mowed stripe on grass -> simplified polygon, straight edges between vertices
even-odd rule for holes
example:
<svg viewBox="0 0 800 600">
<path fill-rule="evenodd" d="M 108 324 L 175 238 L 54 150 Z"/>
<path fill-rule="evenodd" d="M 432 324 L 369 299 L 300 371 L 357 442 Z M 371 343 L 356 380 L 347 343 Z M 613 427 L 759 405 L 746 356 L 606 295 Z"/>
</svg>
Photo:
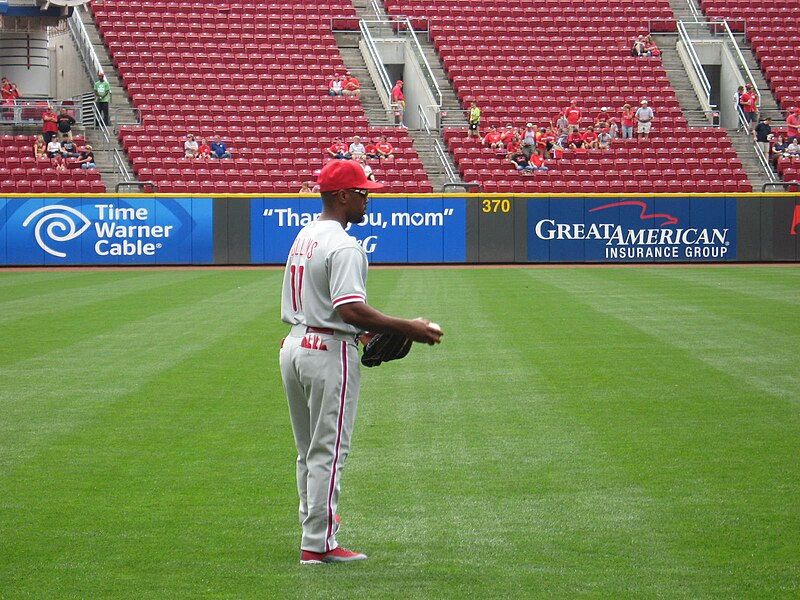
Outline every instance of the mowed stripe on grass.
<svg viewBox="0 0 800 600">
<path fill-rule="evenodd" d="M 0 489 L 0 597 L 217 598 L 284 597 L 290 598 L 615 597 L 793 597 L 800 587 L 800 542 L 797 373 L 792 367 L 800 340 L 797 312 L 800 272 L 795 268 L 683 268 L 663 269 L 374 269 L 369 276 L 370 301 L 390 313 L 432 318 L 447 331 L 441 347 L 415 347 L 405 361 L 362 371 L 362 397 L 351 456 L 343 478 L 343 542 L 371 555 L 366 564 L 307 570 L 296 565 L 298 539 L 291 433 L 276 365 L 277 343 L 285 328 L 278 321 L 280 271 L 113 271 L 93 273 L 0 274 Z"/>
</svg>

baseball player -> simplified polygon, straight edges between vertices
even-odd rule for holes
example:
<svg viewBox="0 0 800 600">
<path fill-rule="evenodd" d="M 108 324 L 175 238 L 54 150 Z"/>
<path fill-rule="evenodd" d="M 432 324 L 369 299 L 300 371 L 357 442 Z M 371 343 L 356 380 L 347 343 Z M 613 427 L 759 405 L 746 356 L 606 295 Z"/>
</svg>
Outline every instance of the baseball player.
<svg viewBox="0 0 800 600">
<path fill-rule="evenodd" d="M 368 264 L 365 252 L 345 230 L 348 224 L 361 222 L 366 213 L 369 192 L 384 186 L 367 179 L 361 166 L 353 160 L 330 161 L 317 176 L 324 209 L 319 218 L 299 232 L 289 252 L 282 287 L 282 320 L 291 326 L 291 331 L 281 344 L 280 365 L 297 451 L 297 482 L 300 501 L 299 514 L 302 526 L 301 565 L 366 560 L 365 554 L 350 551 L 339 546 L 336 537 L 339 526 L 337 512 L 341 475 L 349 450 L 358 401 L 360 380 L 357 342 L 362 334 L 384 332 L 403 334 L 411 340 L 432 345 L 439 342 L 442 332 L 424 319 L 408 320 L 385 315 L 367 304 L 366 281 Z"/>
</svg>

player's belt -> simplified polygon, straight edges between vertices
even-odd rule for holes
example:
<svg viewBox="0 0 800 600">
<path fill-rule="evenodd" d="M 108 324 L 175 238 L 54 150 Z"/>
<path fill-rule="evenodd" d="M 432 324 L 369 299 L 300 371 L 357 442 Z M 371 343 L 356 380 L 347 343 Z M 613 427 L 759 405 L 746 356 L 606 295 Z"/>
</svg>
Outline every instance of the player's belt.
<svg viewBox="0 0 800 600">
<path fill-rule="evenodd" d="M 328 328 L 321 328 L 308 326 L 306 330 L 307 333 L 317 333 L 329 335 L 335 335 L 335 330 Z"/>
</svg>

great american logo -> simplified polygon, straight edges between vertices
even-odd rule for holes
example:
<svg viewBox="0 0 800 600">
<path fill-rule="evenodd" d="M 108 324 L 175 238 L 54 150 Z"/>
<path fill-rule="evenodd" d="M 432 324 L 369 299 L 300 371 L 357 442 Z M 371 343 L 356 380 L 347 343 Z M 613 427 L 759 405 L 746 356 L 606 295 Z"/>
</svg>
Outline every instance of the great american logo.
<svg viewBox="0 0 800 600">
<path fill-rule="evenodd" d="M 95 204 L 96 217 L 92 220 L 75 208 L 60 204 L 52 204 L 33 211 L 23 222 L 23 227 L 33 227 L 35 240 L 41 249 L 53 256 L 63 258 L 67 257 L 67 253 L 58 248 L 59 245 L 78 238 L 93 226 L 97 239 L 94 245 L 94 251 L 99 256 L 154 256 L 162 246 L 162 240 L 169 239 L 174 229 L 174 225 L 154 225 L 149 223 L 150 213 L 147 208 L 118 207 L 113 204 Z"/>
<path fill-rule="evenodd" d="M 681 227 L 680 219 L 669 212 L 652 211 L 648 202 L 639 200 L 625 200 L 606 204 L 586 210 L 584 222 L 562 222 L 555 218 L 540 219 L 534 226 L 534 235 L 541 240 L 557 242 L 566 241 L 593 241 L 603 243 L 603 255 L 592 259 L 625 259 L 629 260 L 670 259 L 726 259 L 731 242 L 728 228 L 701 226 Z M 612 209 L 616 209 L 613 218 L 607 220 L 602 216 Z M 642 226 L 636 226 L 637 221 L 642 222 Z"/>
</svg>

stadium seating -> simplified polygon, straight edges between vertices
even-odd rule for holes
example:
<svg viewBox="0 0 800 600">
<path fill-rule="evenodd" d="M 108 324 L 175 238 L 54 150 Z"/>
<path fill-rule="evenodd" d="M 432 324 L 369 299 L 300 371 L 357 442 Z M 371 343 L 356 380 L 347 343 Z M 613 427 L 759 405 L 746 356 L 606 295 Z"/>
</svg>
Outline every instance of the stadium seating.
<svg viewBox="0 0 800 600">
<path fill-rule="evenodd" d="M 374 162 L 374 174 L 393 192 L 427 192 L 433 190 L 409 136 L 404 130 L 371 128 L 358 100 L 328 97 L 328 83 L 334 74 L 346 71 L 331 30 L 332 18 L 340 29 L 357 29 L 356 11 L 348 0 L 330 0 L 321 3 L 265 2 L 246 0 L 217 5 L 198 0 L 182 1 L 136 0 L 124 3 L 108 2 L 92 4 L 95 20 L 132 104 L 142 112 L 142 127 L 119 127 L 119 136 L 140 179 L 156 180 L 160 191 L 202 191 L 293 192 L 330 158 L 325 152 L 335 137 L 372 139 L 385 134 L 396 149 L 394 161 Z M 183 159 L 183 141 L 188 132 L 198 139 L 220 135 L 232 151 L 233 159 L 207 161 Z"/>
<path fill-rule="evenodd" d="M 56 170 L 49 159 L 34 159 L 32 147 L 36 136 L 22 135 L 1 135 L 0 140 L 0 180 L 3 184 L 2 192 L 11 193 L 105 193 L 106 189 L 98 170 L 84 170 L 68 161 L 66 170 Z M 79 148 L 85 144 L 84 137 L 75 135 L 74 140 Z"/>
<path fill-rule="evenodd" d="M 474 100 L 482 110 L 482 127 L 510 123 L 519 126 L 529 122 L 545 126 L 576 97 L 583 109 L 582 128 L 589 124 L 602 107 L 610 107 L 616 115 L 626 101 L 636 107 L 645 97 L 657 114 L 649 140 L 617 140 L 608 151 L 592 151 L 549 163 L 550 171 L 520 176 L 509 162 L 465 139 L 464 129 L 446 131 L 445 139 L 463 178 L 481 183 L 486 191 L 597 192 L 654 192 L 751 191 L 751 186 L 724 129 L 689 129 L 659 58 L 634 58 L 629 54 L 635 36 L 648 33 L 648 21 L 661 30 L 674 29 L 674 18 L 668 0 L 656 0 L 645 3 L 628 0 L 566 0 L 556 3 L 536 3 L 534 20 L 530 1 L 522 0 L 489 0 L 477 4 L 451 0 L 386 0 L 385 5 L 389 14 L 406 16 L 429 29 L 430 36 L 464 109 Z"/>
</svg>

